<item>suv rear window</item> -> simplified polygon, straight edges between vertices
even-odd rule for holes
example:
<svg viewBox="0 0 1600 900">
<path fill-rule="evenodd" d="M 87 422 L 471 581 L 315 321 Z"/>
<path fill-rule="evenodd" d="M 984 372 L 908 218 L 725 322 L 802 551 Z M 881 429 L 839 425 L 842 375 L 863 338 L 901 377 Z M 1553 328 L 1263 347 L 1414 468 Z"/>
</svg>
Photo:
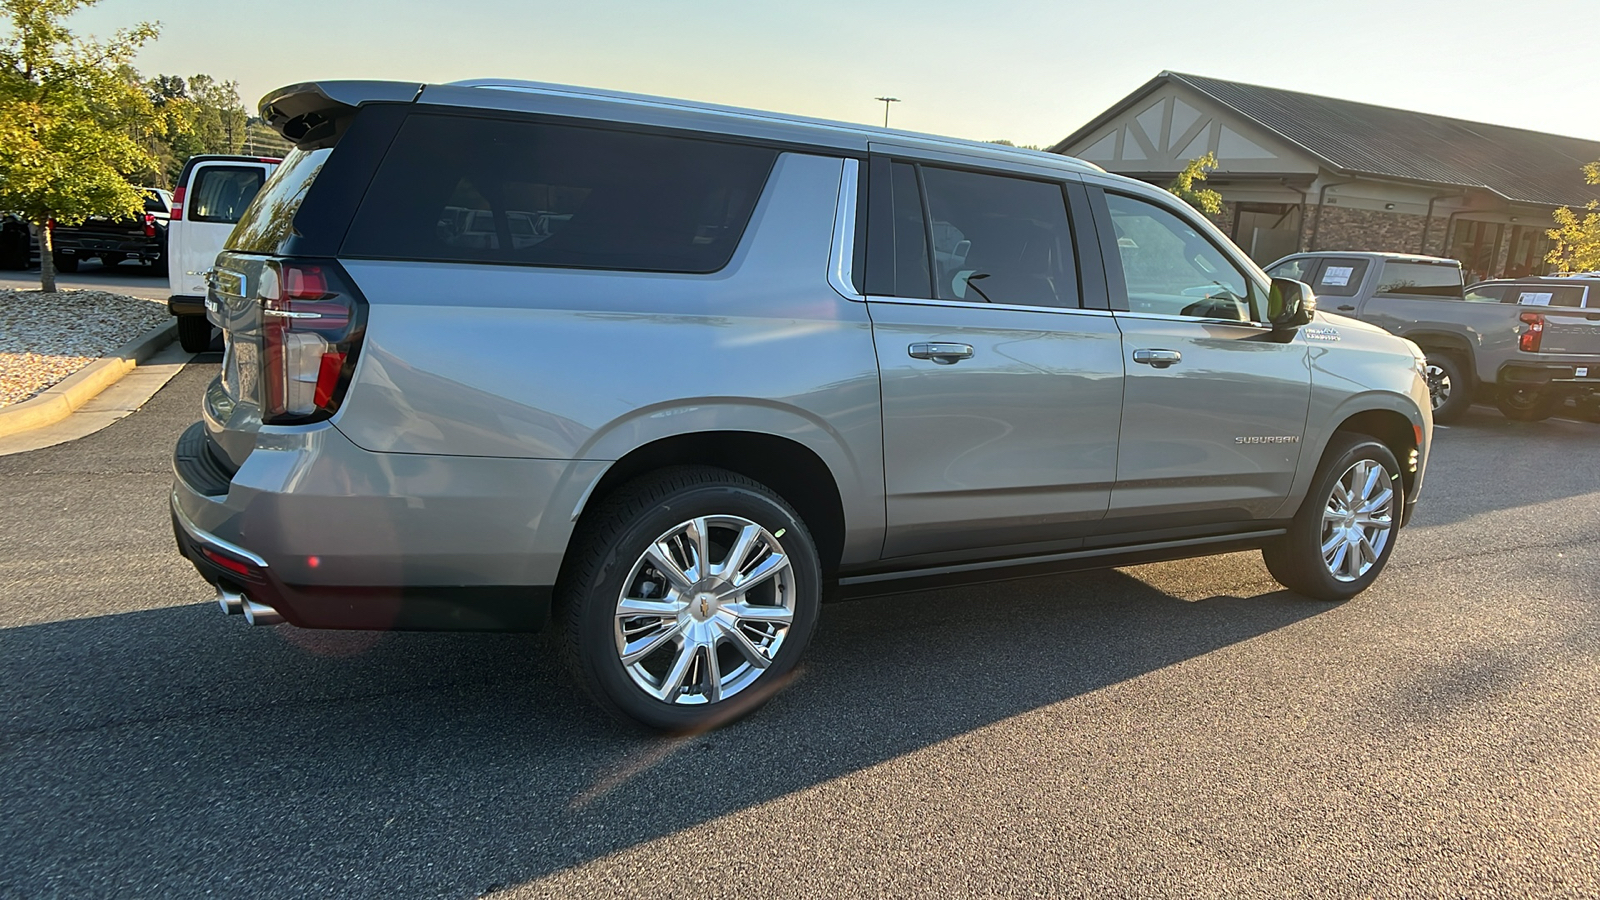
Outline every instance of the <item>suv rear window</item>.
<svg viewBox="0 0 1600 900">
<path fill-rule="evenodd" d="M 284 160 L 247 208 L 227 240 L 226 249 L 251 253 L 276 253 L 281 244 L 290 236 L 294 217 L 333 149 L 326 148 L 309 151 L 294 149 Z"/>
<path fill-rule="evenodd" d="M 1396 294 L 1459 299 L 1463 298 L 1463 282 L 1461 270 L 1453 265 L 1385 261 L 1375 293 L 1380 294 Z"/>
<path fill-rule="evenodd" d="M 189 193 L 188 208 L 184 215 L 191 221 L 232 224 L 238 221 L 263 184 L 266 172 L 258 166 L 206 166 L 201 168 Z"/>
<path fill-rule="evenodd" d="M 1514 303 L 1522 305 L 1536 305 L 1573 308 L 1582 308 L 1584 301 L 1584 288 L 1575 286 L 1541 284 L 1539 285 L 1515 285 L 1509 286 L 1503 302 Z"/>
<path fill-rule="evenodd" d="M 406 120 L 358 210 L 341 253 L 357 257 L 498 263 L 684 273 L 711 273 L 728 264 L 778 154 L 773 148 L 573 126 L 417 113 Z"/>
</svg>

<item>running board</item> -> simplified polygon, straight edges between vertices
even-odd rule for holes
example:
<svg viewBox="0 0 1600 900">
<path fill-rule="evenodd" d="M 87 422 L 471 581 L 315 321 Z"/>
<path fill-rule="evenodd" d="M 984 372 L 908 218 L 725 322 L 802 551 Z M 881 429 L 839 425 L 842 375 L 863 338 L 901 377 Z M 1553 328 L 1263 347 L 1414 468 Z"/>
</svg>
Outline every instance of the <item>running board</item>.
<svg viewBox="0 0 1600 900">
<path fill-rule="evenodd" d="M 1046 568 L 1046 571 L 1028 571 L 1010 577 L 1031 577 L 1073 570 L 1132 564 L 1258 548 L 1264 541 L 1287 534 L 1285 527 L 1255 531 L 1174 540 L 1069 551 L 1029 557 L 1001 559 L 845 577 L 838 579 L 839 588 L 850 588 L 901 580 L 949 578 L 996 570 Z M 1204 547 L 1209 549 L 1199 553 L 1182 552 Z"/>
</svg>

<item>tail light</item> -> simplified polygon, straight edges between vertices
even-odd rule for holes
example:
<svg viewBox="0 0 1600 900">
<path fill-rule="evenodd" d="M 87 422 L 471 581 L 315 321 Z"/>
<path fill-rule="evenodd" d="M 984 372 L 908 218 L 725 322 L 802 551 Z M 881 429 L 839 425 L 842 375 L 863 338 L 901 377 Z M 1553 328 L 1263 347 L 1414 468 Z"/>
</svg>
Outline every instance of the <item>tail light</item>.
<svg viewBox="0 0 1600 900">
<path fill-rule="evenodd" d="M 180 186 L 173 191 L 173 201 L 170 214 L 170 221 L 182 221 L 183 217 L 183 211 L 186 195 L 186 187 Z"/>
<path fill-rule="evenodd" d="M 49 231 L 53 232 L 56 228 L 56 221 L 53 217 L 47 218 L 46 226 Z"/>
<path fill-rule="evenodd" d="M 1527 328 L 1519 337 L 1519 348 L 1525 352 L 1539 352 L 1546 319 L 1541 313 L 1527 312 L 1522 312 L 1519 317 L 1521 322 L 1526 324 Z"/>
<path fill-rule="evenodd" d="M 286 260 L 268 263 L 262 274 L 261 290 L 263 342 L 262 349 L 263 401 L 262 418 L 263 424 L 302 424 L 326 419 L 336 412 L 352 374 L 364 329 L 366 304 L 336 263 L 312 263 Z"/>
<path fill-rule="evenodd" d="M 143 228 L 145 237 L 154 237 L 156 234 L 156 220 L 154 214 L 146 212 L 143 218 Z"/>
</svg>

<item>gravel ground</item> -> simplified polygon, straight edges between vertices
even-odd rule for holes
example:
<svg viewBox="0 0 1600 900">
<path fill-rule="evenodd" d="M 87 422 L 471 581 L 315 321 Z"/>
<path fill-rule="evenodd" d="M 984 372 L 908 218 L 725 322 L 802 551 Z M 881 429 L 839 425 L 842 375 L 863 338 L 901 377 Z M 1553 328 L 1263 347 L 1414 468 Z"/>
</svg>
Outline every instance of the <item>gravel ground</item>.
<svg viewBox="0 0 1600 900">
<path fill-rule="evenodd" d="M 27 400 L 64 379 L 100 357 L 162 323 L 169 315 L 163 302 L 102 291 L 89 290 L 52 293 L 0 290 L 0 407 Z"/>
</svg>

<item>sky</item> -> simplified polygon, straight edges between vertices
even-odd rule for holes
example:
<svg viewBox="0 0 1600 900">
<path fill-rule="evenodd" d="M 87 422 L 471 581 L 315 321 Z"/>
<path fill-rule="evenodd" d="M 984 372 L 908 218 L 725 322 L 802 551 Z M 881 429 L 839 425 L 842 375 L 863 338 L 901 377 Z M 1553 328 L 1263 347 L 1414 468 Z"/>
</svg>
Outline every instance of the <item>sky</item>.
<svg viewBox="0 0 1600 900">
<path fill-rule="evenodd" d="M 1572 40 L 1597 28 L 1600 0 L 1383 0 L 1054 0 L 811 0 L 805 3 L 609 0 L 103 0 L 68 21 L 79 35 L 103 36 L 139 21 L 160 21 L 161 36 L 136 61 L 144 74 L 205 74 L 237 81 L 247 108 L 274 87 L 308 80 L 350 78 L 438 82 L 496 76 L 623 90 L 881 125 L 885 105 L 872 98 L 893 95 L 892 127 L 970 138 L 1049 146 L 1166 69 L 1591 139 L 1600 141 L 1600 66 Z"/>
</svg>

